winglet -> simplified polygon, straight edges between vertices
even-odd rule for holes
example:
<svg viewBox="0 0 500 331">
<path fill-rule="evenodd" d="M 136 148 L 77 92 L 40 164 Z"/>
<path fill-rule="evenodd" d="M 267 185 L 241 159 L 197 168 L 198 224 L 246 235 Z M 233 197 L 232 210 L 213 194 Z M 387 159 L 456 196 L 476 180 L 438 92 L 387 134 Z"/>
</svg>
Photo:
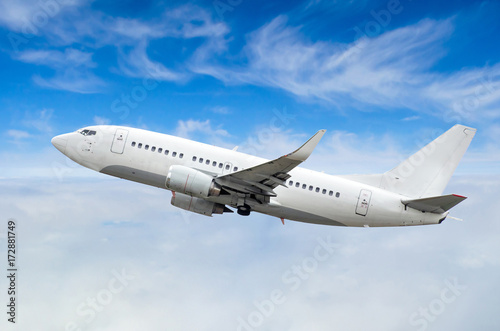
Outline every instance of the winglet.
<svg viewBox="0 0 500 331">
<path fill-rule="evenodd" d="M 284 156 L 285 157 L 292 160 L 296 160 L 302 162 L 306 160 L 311 154 L 319 142 L 326 131 L 326 130 L 322 129 L 324 130 L 320 130 L 305 143 L 299 148 L 293 152 Z"/>
</svg>

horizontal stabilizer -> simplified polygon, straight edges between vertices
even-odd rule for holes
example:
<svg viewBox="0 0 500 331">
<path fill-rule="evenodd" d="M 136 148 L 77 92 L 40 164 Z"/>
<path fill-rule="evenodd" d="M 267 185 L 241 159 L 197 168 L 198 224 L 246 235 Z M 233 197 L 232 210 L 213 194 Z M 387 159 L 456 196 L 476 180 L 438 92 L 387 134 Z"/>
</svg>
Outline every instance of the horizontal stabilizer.
<svg viewBox="0 0 500 331">
<path fill-rule="evenodd" d="M 440 196 L 417 199 L 402 200 L 402 203 L 407 206 L 418 210 L 426 212 L 439 213 L 443 213 L 447 211 L 459 203 L 466 199 L 466 197 L 453 194 Z"/>
</svg>

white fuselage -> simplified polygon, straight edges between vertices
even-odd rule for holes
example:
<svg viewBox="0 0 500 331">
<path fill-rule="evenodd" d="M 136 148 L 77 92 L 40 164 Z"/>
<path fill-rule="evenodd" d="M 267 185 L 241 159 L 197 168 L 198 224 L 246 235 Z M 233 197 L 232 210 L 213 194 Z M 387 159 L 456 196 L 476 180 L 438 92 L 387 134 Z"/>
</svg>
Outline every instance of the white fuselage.
<svg viewBox="0 0 500 331">
<path fill-rule="evenodd" d="M 216 176 L 242 170 L 264 163 L 265 159 L 226 149 L 169 135 L 133 128 L 113 126 L 94 126 L 86 129 L 94 130 L 97 134 L 87 135 L 76 132 L 59 136 L 57 148 L 74 161 L 86 167 L 102 173 L 161 188 L 166 189 L 166 178 L 169 168 L 173 165 L 181 165 L 199 170 Z M 288 172 L 291 176 L 286 182 L 287 187 L 279 186 L 275 189 L 276 197 L 271 197 L 269 203 L 251 205 L 251 210 L 280 218 L 304 222 L 330 225 L 368 227 L 434 224 L 439 223 L 447 214 L 425 213 L 405 206 L 401 201 L 404 196 L 376 187 L 339 177 L 298 167 Z M 208 197 L 207 200 L 235 207 L 237 202 L 234 197 L 228 196 Z"/>
</svg>

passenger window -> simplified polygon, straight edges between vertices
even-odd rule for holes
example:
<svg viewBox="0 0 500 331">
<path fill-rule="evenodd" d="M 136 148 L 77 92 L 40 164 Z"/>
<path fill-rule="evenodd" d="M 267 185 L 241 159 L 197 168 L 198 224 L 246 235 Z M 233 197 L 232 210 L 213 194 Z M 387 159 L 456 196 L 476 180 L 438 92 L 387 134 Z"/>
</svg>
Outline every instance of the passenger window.
<svg viewBox="0 0 500 331">
<path fill-rule="evenodd" d="M 172 157 L 176 157 L 177 153 L 178 152 L 173 152 L 172 155 Z"/>
<path fill-rule="evenodd" d="M 298 187 L 300 186 L 300 183 L 298 182 L 296 182 L 295 186 Z"/>
<path fill-rule="evenodd" d="M 289 182 L 289 186 L 293 186 L 293 181 L 290 180 Z"/>
<path fill-rule="evenodd" d="M 156 151 L 156 147 L 154 145 L 151 149 L 152 152 L 155 152 Z"/>
<path fill-rule="evenodd" d="M 180 159 L 182 159 L 184 155 L 183 153 L 180 153 L 179 156 Z"/>
<path fill-rule="evenodd" d="M 322 192 L 322 194 L 326 194 L 327 190 L 325 189 L 323 189 Z"/>
<path fill-rule="evenodd" d="M 192 161 L 196 161 L 197 159 L 197 157 L 195 156 L 193 156 Z"/>
<path fill-rule="evenodd" d="M 340 196 L 340 192 L 337 192 L 336 195 L 337 198 L 341 197 Z"/>
<path fill-rule="evenodd" d="M 231 169 L 230 168 L 230 166 L 228 163 L 225 168 L 227 170 Z"/>
<path fill-rule="evenodd" d="M 316 187 L 316 192 L 319 192 L 320 190 L 320 188 L 318 187 Z"/>
<path fill-rule="evenodd" d="M 142 148 L 142 143 L 139 143 L 138 146 L 139 149 Z"/>
<path fill-rule="evenodd" d="M 313 185 L 309 186 L 309 190 L 312 191 L 313 190 L 313 186 L 311 186 Z"/>
<path fill-rule="evenodd" d="M 234 167 L 233 170 L 236 171 L 238 170 L 238 167 Z"/>
<path fill-rule="evenodd" d="M 145 150 L 148 150 L 149 149 L 149 145 L 145 145 Z"/>
<path fill-rule="evenodd" d="M 203 158 L 200 158 L 199 161 L 199 163 L 203 163 Z"/>
<path fill-rule="evenodd" d="M 136 146 L 136 142 L 132 142 L 131 146 L 134 147 Z"/>
<path fill-rule="evenodd" d="M 217 166 L 217 162 L 215 161 L 213 161 L 212 166 L 215 166 L 213 167 Z"/>
<path fill-rule="evenodd" d="M 307 185 L 305 184 L 303 184 L 302 187 L 302 189 L 306 189 Z"/>
<path fill-rule="evenodd" d="M 207 159 L 205 163 L 207 164 L 205 165 L 209 165 L 210 164 L 210 160 Z"/>
<path fill-rule="evenodd" d="M 219 168 L 223 169 L 221 168 L 223 168 L 223 164 L 221 163 L 219 163 Z"/>
<path fill-rule="evenodd" d="M 329 192 L 329 196 L 333 196 L 333 191 L 330 190 Z"/>
<path fill-rule="evenodd" d="M 167 155 L 169 154 L 169 150 L 165 150 L 164 154 Z"/>
<path fill-rule="evenodd" d="M 158 149 L 158 153 L 160 153 L 161 154 L 163 150 L 164 149 L 160 148 Z"/>
</svg>

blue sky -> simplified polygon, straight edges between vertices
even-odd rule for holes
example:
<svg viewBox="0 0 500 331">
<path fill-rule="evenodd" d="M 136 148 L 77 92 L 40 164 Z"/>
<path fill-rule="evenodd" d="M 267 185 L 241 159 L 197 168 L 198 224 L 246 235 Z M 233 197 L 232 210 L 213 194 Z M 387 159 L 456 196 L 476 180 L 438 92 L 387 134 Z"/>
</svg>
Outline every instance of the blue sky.
<svg viewBox="0 0 500 331">
<path fill-rule="evenodd" d="M 229 143 L 240 144 L 260 126 L 267 124 L 275 109 L 286 110 L 297 117 L 283 129 L 308 135 L 320 128 L 350 132 L 363 136 L 389 134 L 402 141 L 402 149 L 428 128 L 444 130 L 457 122 L 477 127 L 481 130 L 474 147 L 478 149 L 494 142 L 493 134 L 498 134 L 499 76 L 498 2 L 459 1 L 444 5 L 429 1 L 273 2 L 192 2 L 188 4 L 172 2 L 122 2 L 120 6 L 104 1 L 53 1 L 34 4 L 30 0 L 3 4 L 0 24 L 3 37 L 0 41 L 2 77 L 0 102 L 4 138 L 11 142 L 7 150 L 24 142 L 37 149 L 48 144 L 47 135 L 40 139 L 40 133 L 58 134 L 97 122 L 147 127 L 153 130 L 174 133 L 180 121 L 194 120 L 214 129 L 226 130 Z M 46 120 L 47 128 L 35 128 L 29 123 L 39 118 Z M 211 139 L 202 135 L 192 132 L 197 139 Z"/>
<path fill-rule="evenodd" d="M 73 322 L 82 330 L 215 330 L 239 330 L 241 319 L 248 321 L 259 305 L 279 289 L 287 298 L 253 330 L 331 330 L 332 322 L 342 330 L 420 330 L 424 319 L 428 330 L 497 330 L 500 323 L 497 314 L 500 271 L 497 202 L 500 191 L 500 41 L 499 2 L 495 1 L 269 1 L 124 1 L 36 0 L 0 1 L 0 122 L 2 145 L 0 149 L 0 208 L 3 220 L 14 217 L 19 224 L 22 281 L 20 326 L 24 329 L 65 330 Z M 289 222 L 283 227 L 280 221 L 264 215 L 207 217 L 183 212 L 169 205 L 171 193 L 94 173 L 69 161 L 49 144 L 51 137 L 92 124 L 128 125 L 178 135 L 271 158 L 292 151 L 320 128 L 328 131 L 304 166 L 332 174 L 384 172 L 458 122 L 479 130 L 446 191 L 470 197 L 451 213 L 465 222 L 449 220 L 438 226 L 388 229 L 343 229 Z M 335 249 L 294 289 L 281 279 L 283 274 L 309 260 L 321 240 L 335 241 Z M 134 277 L 91 320 L 78 313 L 78 307 L 109 289 L 109 284 L 123 268 Z M 442 307 L 442 294 L 456 281 L 463 285 L 455 299 Z M 435 310 L 428 320 L 420 312 L 422 307 Z M 2 250 L 6 234 L 0 231 Z"/>
</svg>

